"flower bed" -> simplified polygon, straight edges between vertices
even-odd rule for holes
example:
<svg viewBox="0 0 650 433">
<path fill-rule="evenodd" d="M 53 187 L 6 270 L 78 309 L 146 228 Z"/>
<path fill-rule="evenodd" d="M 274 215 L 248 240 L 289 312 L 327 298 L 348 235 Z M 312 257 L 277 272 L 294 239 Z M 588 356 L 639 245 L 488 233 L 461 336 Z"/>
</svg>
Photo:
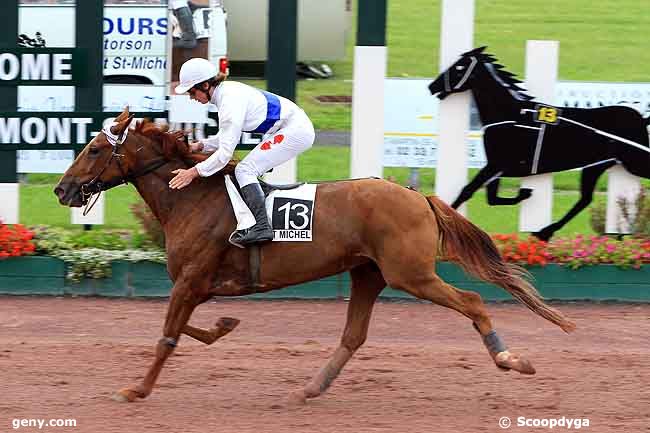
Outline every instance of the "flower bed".
<svg viewBox="0 0 650 433">
<path fill-rule="evenodd" d="M 5 260 L 0 260 L 0 294 L 98 295 L 103 296 L 144 296 L 155 297 L 168 296 L 172 284 L 167 274 L 165 253 L 132 233 L 101 231 L 84 232 L 45 228 L 36 228 L 33 232 L 21 226 L 0 225 L 0 251 Z M 535 285 L 546 298 L 561 300 L 603 300 L 650 301 L 650 266 L 642 266 L 650 261 L 650 241 L 632 237 L 622 240 L 606 237 L 589 237 L 559 238 L 547 243 L 531 238 L 500 234 L 492 237 L 505 260 L 525 266 L 532 274 Z M 345 273 L 317 281 L 252 296 L 258 298 L 332 298 L 349 296 L 350 277 Z M 477 291 L 487 300 L 500 300 L 513 299 L 505 290 L 468 277 L 457 265 L 441 262 L 436 265 L 437 273 L 449 283 L 463 289 Z M 408 294 L 387 288 L 381 296 L 392 298 L 411 298 Z M 39 255 L 32 257 L 17 257 L 29 254 L 33 251 Z"/>
<path fill-rule="evenodd" d="M 557 238 L 547 243 L 532 237 L 523 240 L 516 234 L 499 234 L 492 236 L 495 244 L 506 261 L 529 266 L 544 266 L 550 263 L 554 263 L 566 266 L 572 269 L 577 269 L 583 266 L 602 264 L 614 264 L 624 269 L 629 268 L 640 269 L 643 264 L 650 263 L 650 240 L 641 238 L 628 238 L 620 240 L 605 236 L 585 236 L 579 235 L 573 238 Z"/>
<path fill-rule="evenodd" d="M 18 224 L 11 226 L 3 224 L 0 220 L 0 259 L 5 259 L 9 257 L 16 257 L 33 253 L 35 250 L 35 246 L 32 240 L 34 233 L 23 226 Z"/>
</svg>

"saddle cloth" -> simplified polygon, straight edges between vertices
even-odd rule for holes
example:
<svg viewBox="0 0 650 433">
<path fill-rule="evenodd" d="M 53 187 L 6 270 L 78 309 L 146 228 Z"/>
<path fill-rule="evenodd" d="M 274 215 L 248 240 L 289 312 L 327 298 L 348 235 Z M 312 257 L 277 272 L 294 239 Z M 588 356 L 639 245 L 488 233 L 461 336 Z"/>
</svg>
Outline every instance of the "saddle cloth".
<svg viewBox="0 0 650 433">
<path fill-rule="evenodd" d="M 266 196 L 265 200 L 266 212 L 274 232 L 274 241 L 312 241 L 312 220 L 317 184 L 297 184 L 292 189 L 272 189 Z M 255 225 L 255 218 L 242 198 L 239 191 L 229 175 L 225 175 L 225 181 L 227 190 L 233 209 L 237 223 L 236 229 L 231 235 L 229 240 L 232 244 L 244 248 L 231 240 L 236 231 L 247 229 Z"/>
</svg>

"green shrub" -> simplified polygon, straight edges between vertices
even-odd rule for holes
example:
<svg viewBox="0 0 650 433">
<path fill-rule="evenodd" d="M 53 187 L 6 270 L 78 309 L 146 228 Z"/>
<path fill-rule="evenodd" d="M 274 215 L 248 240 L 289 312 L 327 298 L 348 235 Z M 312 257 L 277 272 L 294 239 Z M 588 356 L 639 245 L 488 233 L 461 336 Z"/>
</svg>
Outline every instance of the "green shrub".
<svg viewBox="0 0 650 433">
<path fill-rule="evenodd" d="M 624 222 L 633 236 L 649 238 L 650 236 L 650 199 L 645 188 L 641 188 L 634 200 L 629 200 L 624 197 L 619 198 L 617 202 Z"/>
<path fill-rule="evenodd" d="M 603 236 L 606 232 L 606 204 L 603 202 L 597 202 L 593 201 L 591 205 L 590 210 L 590 224 L 593 231 L 599 235 Z"/>
<path fill-rule="evenodd" d="M 145 237 L 159 249 L 165 249 L 165 237 L 163 229 L 156 217 L 153 214 L 147 204 L 142 201 L 140 201 L 130 206 L 130 208 L 133 214 L 139 222 L 145 234 Z"/>
</svg>

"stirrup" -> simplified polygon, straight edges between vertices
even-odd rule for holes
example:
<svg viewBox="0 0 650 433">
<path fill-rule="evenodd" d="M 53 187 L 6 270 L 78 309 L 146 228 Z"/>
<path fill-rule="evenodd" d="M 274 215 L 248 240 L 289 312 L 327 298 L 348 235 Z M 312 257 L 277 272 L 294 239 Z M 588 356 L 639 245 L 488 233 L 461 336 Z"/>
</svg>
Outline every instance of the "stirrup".
<svg viewBox="0 0 650 433">
<path fill-rule="evenodd" d="M 264 242 L 272 241 L 274 237 L 273 231 L 269 228 L 268 232 L 262 229 L 255 230 L 256 226 L 250 227 L 252 228 L 236 231 L 231 240 L 242 245 L 247 245 Z M 248 239 L 245 238 L 249 236 L 255 236 Z"/>
</svg>

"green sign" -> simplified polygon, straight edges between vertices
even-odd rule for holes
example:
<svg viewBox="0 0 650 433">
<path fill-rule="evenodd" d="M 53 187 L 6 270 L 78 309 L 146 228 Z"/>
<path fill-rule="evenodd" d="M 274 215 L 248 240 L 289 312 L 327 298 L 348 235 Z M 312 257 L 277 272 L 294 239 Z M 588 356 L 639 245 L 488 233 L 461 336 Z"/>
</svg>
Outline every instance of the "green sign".
<svg viewBox="0 0 650 433">
<path fill-rule="evenodd" d="M 85 86 L 88 80 L 84 70 L 85 58 L 84 51 L 78 48 L 0 48 L 0 86 L 34 85 Z"/>
</svg>

